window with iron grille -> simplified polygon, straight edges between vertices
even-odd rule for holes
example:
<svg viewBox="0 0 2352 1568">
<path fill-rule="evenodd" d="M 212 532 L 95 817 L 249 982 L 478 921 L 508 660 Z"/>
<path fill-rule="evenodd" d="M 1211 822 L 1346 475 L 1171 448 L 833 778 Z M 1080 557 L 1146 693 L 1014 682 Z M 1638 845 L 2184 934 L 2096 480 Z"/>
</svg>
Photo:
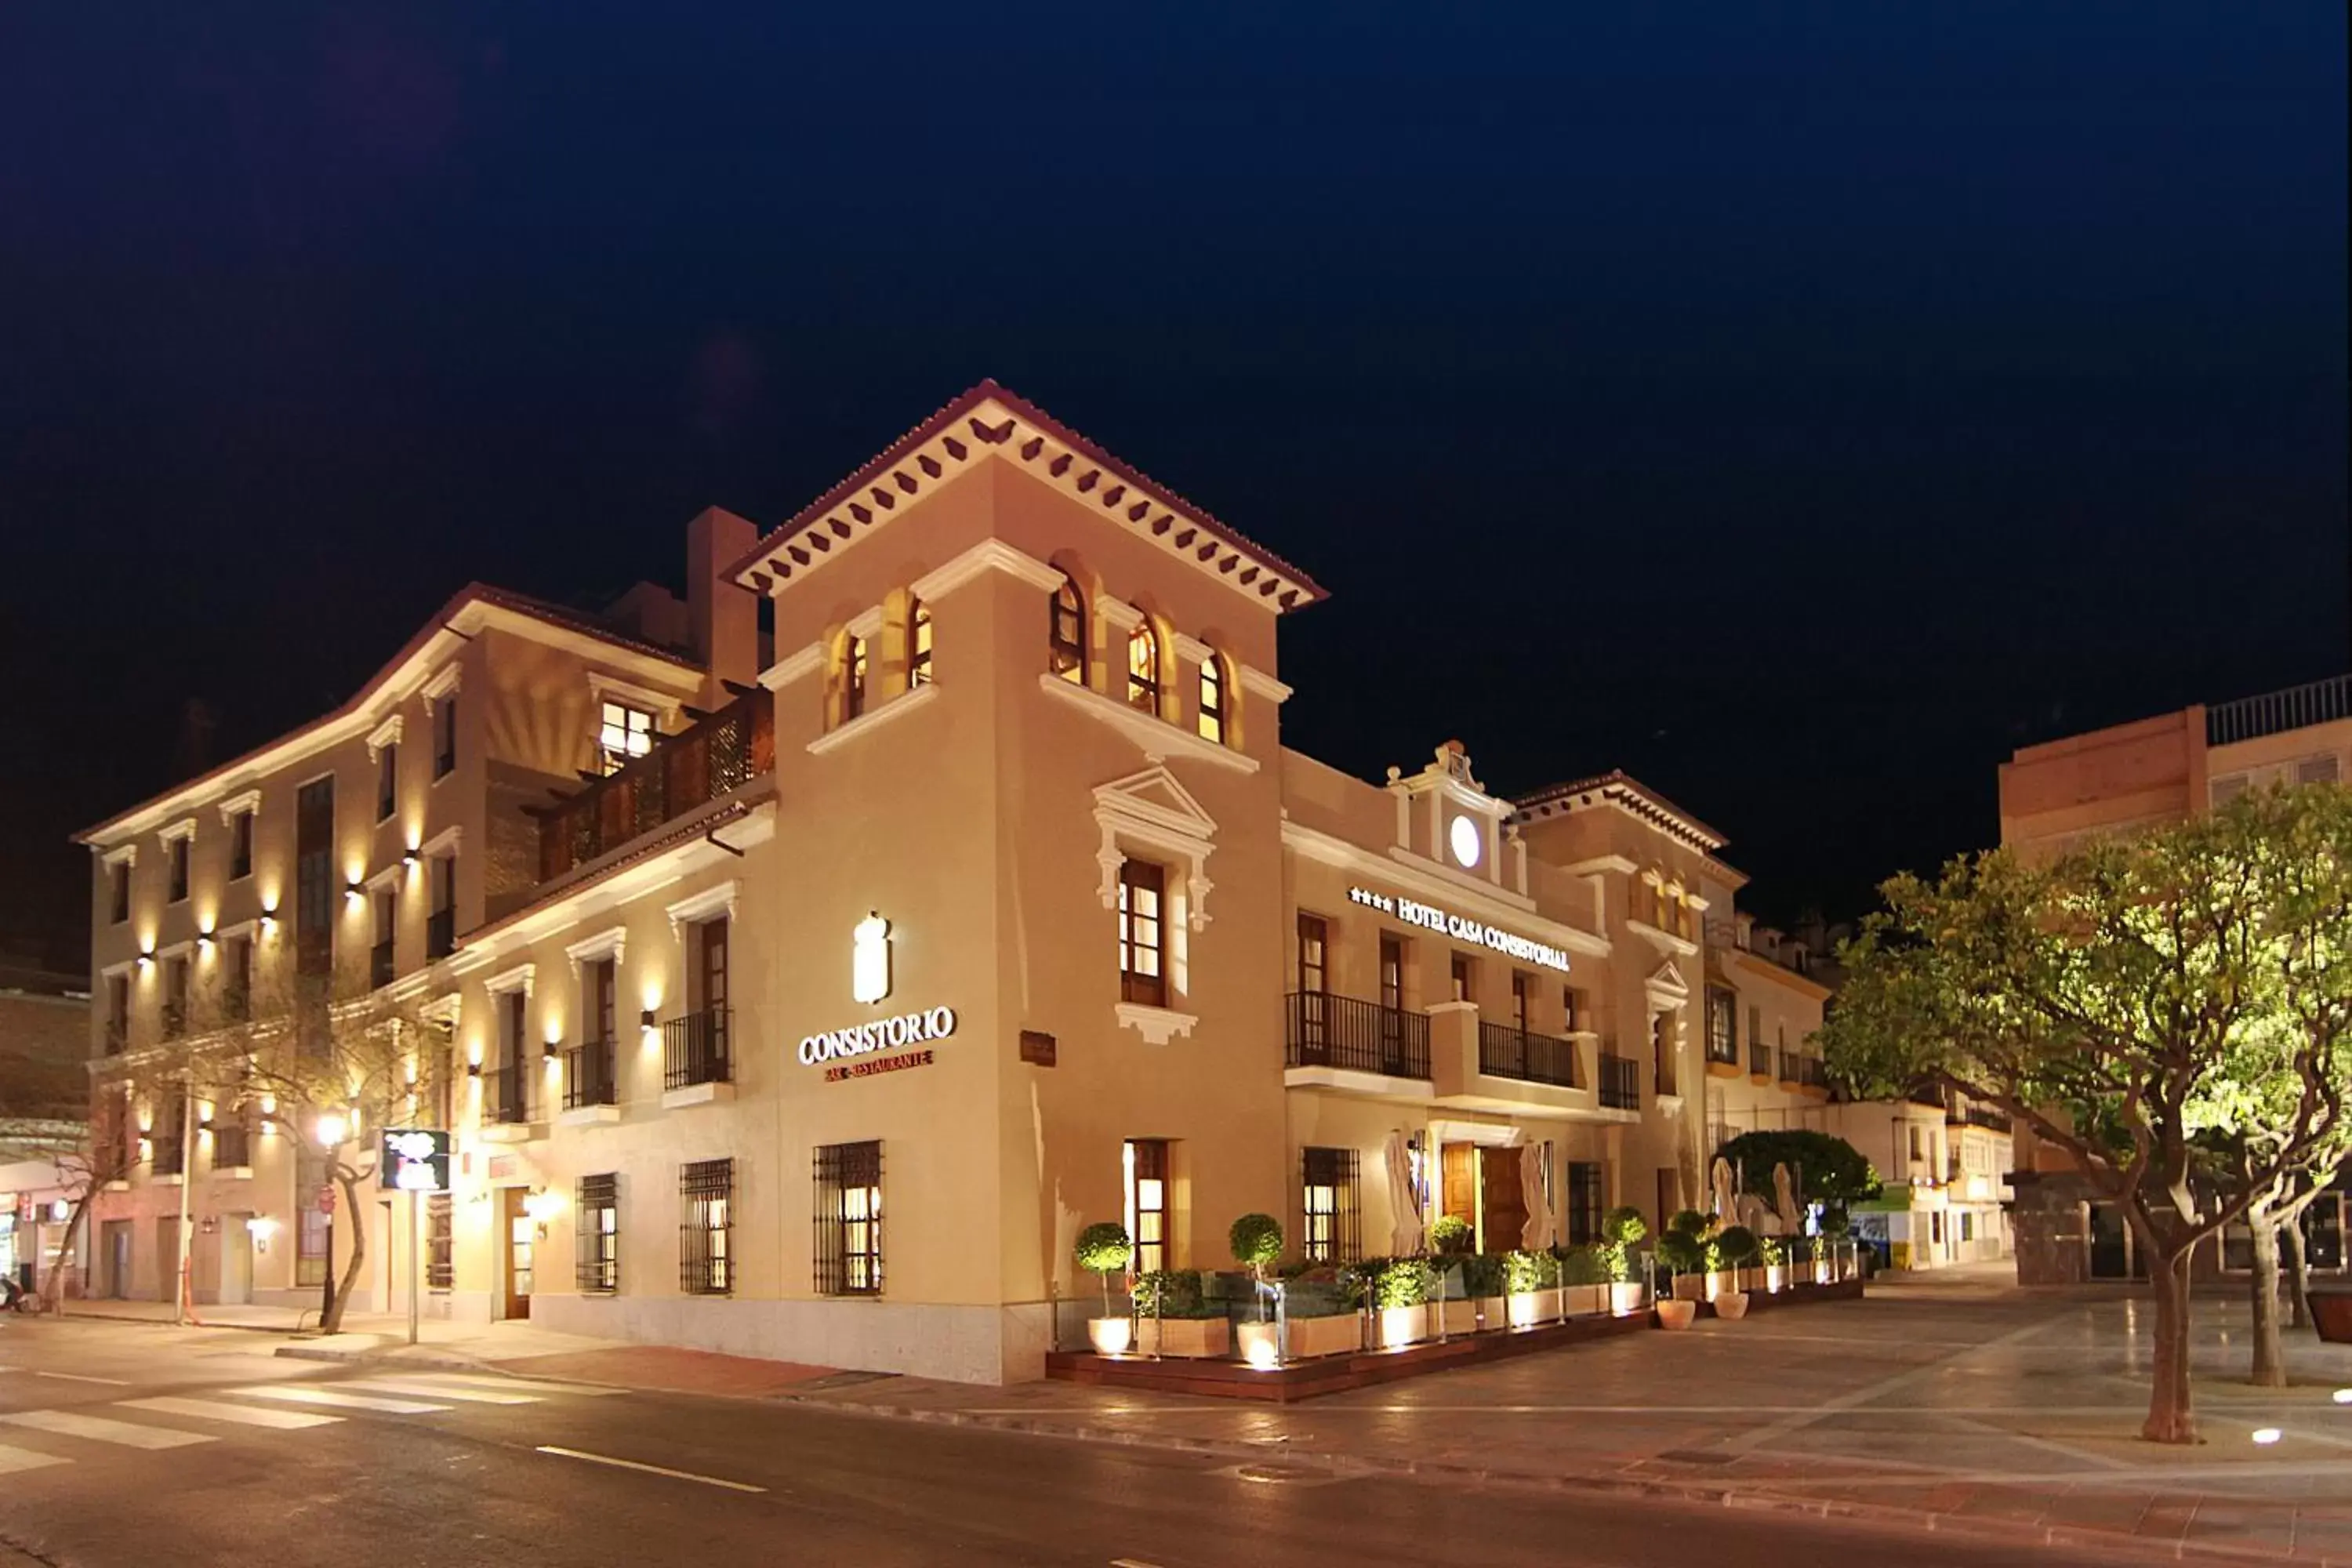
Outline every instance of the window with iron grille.
<svg viewBox="0 0 2352 1568">
<path fill-rule="evenodd" d="M 618 1286 L 618 1227 L 617 1175 L 611 1173 L 583 1176 L 578 1183 L 576 1195 L 575 1278 L 577 1288 L 583 1292 L 616 1292 Z"/>
<path fill-rule="evenodd" d="M 1570 1244 L 1576 1246 L 1601 1241 L 1603 1195 L 1603 1172 L 1601 1163 L 1589 1162 L 1571 1162 L 1568 1167 L 1567 1195 L 1567 1215 Z"/>
<path fill-rule="evenodd" d="M 688 1294 L 716 1295 L 730 1293 L 733 1283 L 729 1234 L 731 1223 L 732 1159 L 690 1163 L 682 1167 L 680 1187 L 684 1211 L 680 1237 L 681 1289 Z"/>
<path fill-rule="evenodd" d="M 445 1290 L 452 1289 L 454 1281 L 453 1247 L 454 1217 L 452 1196 L 446 1194 L 427 1194 L 425 1202 L 425 1283 L 428 1289 Z"/>
<path fill-rule="evenodd" d="M 1360 1169 L 1355 1150 L 1309 1147 L 1302 1150 L 1302 1254 L 1310 1261 L 1328 1263 L 1354 1262 L 1360 1255 L 1358 1182 Z"/>
<path fill-rule="evenodd" d="M 822 1295 L 877 1295 L 883 1288 L 882 1146 L 878 1140 L 820 1147 L 814 1151 L 814 1289 Z"/>
</svg>

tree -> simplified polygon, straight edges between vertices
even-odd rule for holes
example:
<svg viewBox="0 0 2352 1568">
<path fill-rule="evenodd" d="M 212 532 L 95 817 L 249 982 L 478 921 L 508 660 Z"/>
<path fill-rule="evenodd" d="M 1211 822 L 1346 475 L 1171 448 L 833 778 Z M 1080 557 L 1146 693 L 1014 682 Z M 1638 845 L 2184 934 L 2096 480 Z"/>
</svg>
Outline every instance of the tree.
<svg viewBox="0 0 2352 1568">
<path fill-rule="evenodd" d="M 2345 1074 L 2342 1006 L 2287 994 L 2332 963 L 2322 990 L 2342 991 L 2344 931 L 2315 929 L 2345 904 L 2352 861 L 2344 821 L 2352 795 L 2319 787 L 2245 797 L 2226 811 L 2125 840 L 2101 840 L 2038 868 L 2002 849 L 1950 863 L 1935 880 L 1902 876 L 1883 886 L 1886 906 L 1841 953 L 1849 977 L 1822 1035 L 1832 1068 L 1864 1094 L 1895 1095 L 1924 1078 L 1997 1105 L 2074 1160 L 2093 1189 L 2118 1205 L 2147 1262 L 2156 1297 L 2154 1371 L 2144 1437 L 2174 1444 L 2196 1441 L 2189 1374 L 2189 1265 L 2193 1249 L 2250 1210 L 2263 1192 L 2308 1168 L 2340 1133 Z M 2212 1133 L 2235 1137 L 2242 1154 L 2232 1168 L 2209 1155 Z M 2298 873 L 2311 884 L 2292 901 L 2281 896 L 2296 879 L 2280 862 L 2294 855 L 2315 858 Z"/>
<path fill-rule="evenodd" d="M 1074 1256 L 1080 1268 L 1098 1274 L 1103 1289 L 1105 1317 L 1111 1316 L 1108 1279 L 1112 1272 L 1126 1268 L 1133 1252 L 1132 1243 L 1124 1226 L 1115 1222 L 1101 1222 L 1086 1226 L 1077 1238 Z"/>
<path fill-rule="evenodd" d="M 1777 1165 L 1787 1164 L 1795 1179 L 1801 1198 L 1838 1209 L 1878 1197 L 1883 1190 L 1882 1181 L 1867 1159 L 1843 1139 L 1811 1129 L 1749 1131 L 1728 1141 L 1716 1152 L 1733 1164 L 1742 1193 L 1772 1201 L 1777 1197 L 1772 1175 Z"/>
</svg>

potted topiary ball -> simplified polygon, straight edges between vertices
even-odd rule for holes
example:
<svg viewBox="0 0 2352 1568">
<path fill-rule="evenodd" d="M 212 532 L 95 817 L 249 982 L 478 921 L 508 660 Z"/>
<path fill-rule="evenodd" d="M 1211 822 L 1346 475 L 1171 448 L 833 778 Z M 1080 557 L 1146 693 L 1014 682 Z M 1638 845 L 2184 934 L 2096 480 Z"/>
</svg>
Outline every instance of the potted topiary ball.
<svg viewBox="0 0 2352 1568">
<path fill-rule="evenodd" d="M 1104 1292 L 1104 1316 L 1088 1321 L 1089 1342 L 1097 1354 L 1111 1355 L 1125 1353 L 1133 1344 L 1133 1321 L 1129 1315 L 1114 1315 L 1110 1297 L 1109 1276 L 1126 1269 L 1133 1254 L 1132 1242 L 1122 1225 L 1106 1222 L 1089 1226 L 1078 1236 L 1074 1257 L 1080 1268 L 1098 1273 Z"/>
<path fill-rule="evenodd" d="M 1284 1243 L 1283 1230 L 1276 1218 L 1262 1213 L 1250 1213 L 1238 1217 L 1229 1228 L 1229 1246 L 1234 1260 L 1249 1269 L 1256 1288 L 1257 1321 L 1238 1324 L 1238 1333 L 1243 1358 L 1254 1366 L 1269 1367 L 1279 1363 L 1278 1323 L 1266 1321 L 1265 1271 L 1279 1261 Z"/>
<path fill-rule="evenodd" d="M 1475 1241 L 1474 1226 L 1461 1215 L 1446 1215 L 1439 1217 L 1431 1225 L 1430 1233 L 1432 1245 L 1437 1256 L 1450 1258 L 1468 1255 L 1474 1250 Z"/>
<path fill-rule="evenodd" d="M 1601 1219 L 1603 1260 L 1610 1279 L 1609 1305 L 1612 1314 L 1624 1316 L 1641 1310 L 1643 1286 L 1634 1278 L 1633 1250 L 1649 1234 L 1646 1220 L 1638 1206 L 1625 1205 L 1610 1210 Z"/>
<path fill-rule="evenodd" d="M 1673 1262 L 1673 1292 L 1677 1298 L 1694 1302 L 1710 1298 L 1716 1289 L 1708 1246 L 1714 1223 L 1710 1216 L 1688 1208 L 1670 1215 L 1659 1242 L 1658 1256 L 1662 1261 L 1669 1261 L 1668 1238 L 1679 1237 L 1692 1244 L 1690 1251 L 1678 1247 L 1671 1250 L 1675 1258 L 1688 1258 L 1688 1262 Z"/>
<path fill-rule="evenodd" d="M 1743 1317 L 1749 1302 L 1746 1291 L 1737 1289 L 1740 1270 L 1753 1262 L 1759 1254 L 1758 1237 L 1747 1227 L 1733 1225 L 1723 1229 L 1712 1238 L 1713 1262 L 1734 1288 L 1718 1290 L 1712 1299 L 1717 1317 L 1734 1321 Z"/>
<path fill-rule="evenodd" d="M 1670 1228 L 1659 1237 L 1654 1250 L 1658 1264 L 1668 1270 L 1672 1278 L 1671 1293 L 1660 1295 L 1654 1304 L 1661 1327 L 1676 1331 L 1689 1328 L 1696 1314 L 1700 1293 L 1697 1288 L 1707 1266 L 1708 1247 L 1702 1237 L 1685 1229 Z"/>
</svg>

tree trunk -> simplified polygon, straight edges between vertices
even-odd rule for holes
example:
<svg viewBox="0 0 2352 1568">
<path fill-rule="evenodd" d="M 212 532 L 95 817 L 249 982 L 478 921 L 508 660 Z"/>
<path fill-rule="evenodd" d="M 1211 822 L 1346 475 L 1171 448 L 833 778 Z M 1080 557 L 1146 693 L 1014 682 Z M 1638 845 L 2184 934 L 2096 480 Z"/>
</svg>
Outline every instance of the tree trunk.
<svg viewBox="0 0 2352 1568">
<path fill-rule="evenodd" d="M 334 1179 L 341 1193 L 342 1204 L 352 1231 L 352 1247 L 349 1260 L 338 1287 L 331 1310 L 321 1318 L 320 1331 L 324 1335 L 341 1332 L 341 1325 L 364 1267 L 366 1256 L 366 1226 L 356 1198 L 355 1177 L 339 1169 Z"/>
<path fill-rule="evenodd" d="M 2258 1387 L 2284 1388 L 2287 1382 L 2281 1342 L 2279 1304 L 2279 1224 L 2275 1212 L 2265 1202 L 2250 1205 L 2245 1216 L 2253 1245 L 2251 1280 L 2252 1316 L 2251 1384 Z"/>
<path fill-rule="evenodd" d="M 2150 1405 L 2141 1436 L 2152 1442 L 2188 1445 L 2198 1441 L 2192 1407 L 2189 1372 L 2190 1307 L 2189 1284 L 2189 1253 L 2186 1248 L 2166 1255 L 2150 1247 L 2150 1278 L 2156 1292 L 2156 1304 Z"/>
<path fill-rule="evenodd" d="M 42 1283 L 41 1294 L 47 1310 L 61 1317 L 64 1313 L 63 1280 L 67 1260 L 74 1257 L 74 1238 L 83 1225 L 100 1185 L 94 1179 L 76 1202 L 58 1250 L 59 1265 L 49 1271 L 48 1277 Z M 88 1295 L 88 1282 L 85 1277 L 84 1289 Z M 37 1237 L 38 1233 L 37 1225 L 32 1234 Z"/>
<path fill-rule="evenodd" d="M 2312 1325 L 2308 1295 L 2308 1260 L 2299 1215 L 2296 1222 L 2281 1227 L 2286 1242 L 2287 1267 L 2285 1271 L 2289 1288 L 2290 1326 L 2298 1330 L 2307 1329 Z"/>
</svg>

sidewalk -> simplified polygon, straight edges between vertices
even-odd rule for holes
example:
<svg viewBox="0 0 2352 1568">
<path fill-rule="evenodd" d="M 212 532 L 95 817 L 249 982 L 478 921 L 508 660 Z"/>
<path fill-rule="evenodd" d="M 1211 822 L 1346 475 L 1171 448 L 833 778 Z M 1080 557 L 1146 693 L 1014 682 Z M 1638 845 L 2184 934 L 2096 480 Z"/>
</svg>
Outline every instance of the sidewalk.
<svg viewBox="0 0 2352 1568">
<path fill-rule="evenodd" d="M 2243 1383 L 2243 1310 L 2201 1301 L 2197 1392 L 2207 1441 L 2185 1451 L 2137 1441 L 2145 1407 L 2146 1303 L 2028 1294 L 1956 1270 L 1874 1288 L 1870 1300 L 1672 1333 L 1638 1334 L 1283 1407 L 1043 1383 L 996 1390 L 896 1377 L 813 1387 L 788 1396 L 808 1405 L 906 1418 L 1308 1463 L 1353 1473 L 1386 1471 L 1436 1481 L 1490 1482 L 1845 1516 L 2153 1557 L 2352 1564 L 2352 1406 L 2332 1396 L 2352 1384 L 2352 1352 L 2298 1335 L 2289 1342 L 2295 1387 L 2257 1392 Z M 2252 1431 L 2275 1426 L 2279 1441 L 2256 1447 Z"/>
</svg>

